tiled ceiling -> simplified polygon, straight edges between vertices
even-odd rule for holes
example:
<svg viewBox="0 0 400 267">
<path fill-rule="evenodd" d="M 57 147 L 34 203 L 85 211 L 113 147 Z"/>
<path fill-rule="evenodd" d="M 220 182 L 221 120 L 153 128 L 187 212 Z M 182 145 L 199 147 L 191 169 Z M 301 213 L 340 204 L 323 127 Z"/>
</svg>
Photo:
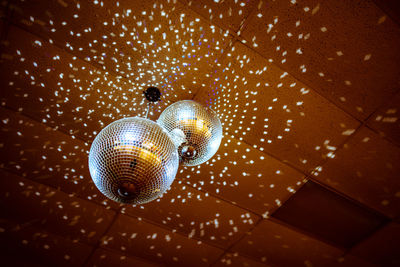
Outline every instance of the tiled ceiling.
<svg viewBox="0 0 400 267">
<path fill-rule="evenodd" d="M 0 0 L 1 57 L 0 72 L 0 168 L 0 219 L 1 261 L 3 266 L 399 266 L 400 260 L 400 8 L 396 0 L 375 1 L 257 0 L 162 0 L 150 1 L 128 0 L 113 1 L 43 0 Z M 147 106 L 142 91 L 151 85 L 161 88 L 162 99 L 154 105 L 149 117 L 154 120 L 170 104 L 183 99 L 191 99 L 213 108 L 218 114 L 225 130 L 220 149 L 212 159 L 200 166 L 180 168 L 171 189 L 160 199 L 144 205 L 121 205 L 107 199 L 97 190 L 90 177 L 87 162 L 90 145 L 97 133 L 111 122 L 124 117 L 144 116 Z"/>
</svg>

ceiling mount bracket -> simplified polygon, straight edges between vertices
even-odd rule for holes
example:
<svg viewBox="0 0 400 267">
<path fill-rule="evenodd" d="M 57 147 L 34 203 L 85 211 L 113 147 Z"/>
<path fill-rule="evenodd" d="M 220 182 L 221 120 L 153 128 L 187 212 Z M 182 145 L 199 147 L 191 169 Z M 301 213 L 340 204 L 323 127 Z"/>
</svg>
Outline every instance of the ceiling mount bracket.
<svg viewBox="0 0 400 267">
<path fill-rule="evenodd" d="M 143 92 L 147 100 L 151 102 L 156 102 L 160 100 L 161 94 L 160 90 L 156 87 L 149 87 L 144 91 Z"/>
</svg>

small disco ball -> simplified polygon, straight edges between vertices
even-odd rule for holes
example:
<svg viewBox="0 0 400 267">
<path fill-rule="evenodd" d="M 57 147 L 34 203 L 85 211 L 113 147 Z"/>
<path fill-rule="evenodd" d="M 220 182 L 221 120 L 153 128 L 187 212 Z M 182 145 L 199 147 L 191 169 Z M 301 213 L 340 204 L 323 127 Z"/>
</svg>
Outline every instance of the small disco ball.
<svg viewBox="0 0 400 267">
<path fill-rule="evenodd" d="M 179 101 L 167 107 L 161 114 L 157 122 L 160 125 L 168 131 L 176 144 L 178 144 L 178 152 L 180 159 L 180 163 L 187 166 L 193 166 L 201 164 L 210 159 L 217 151 L 221 142 L 222 136 L 222 125 L 216 113 L 212 110 L 194 101 L 188 100 L 182 100 L 184 101 Z"/>
<path fill-rule="evenodd" d="M 149 202 L 157 198 L 165 192 L 171 185 L 176 175 L 179 164 L 179 158 L 177 152 L 176 147 L 168 133 L 156 123 L 151 120 L 135 117 L 118 120 L 105 127 L 96 137 L 91 146 L 89 157 L 89 168 L 91 176 L 96 186 L 104 195 L 113 200 L 121 203 L 134 204 L 141 204 Z"/>
</svg>

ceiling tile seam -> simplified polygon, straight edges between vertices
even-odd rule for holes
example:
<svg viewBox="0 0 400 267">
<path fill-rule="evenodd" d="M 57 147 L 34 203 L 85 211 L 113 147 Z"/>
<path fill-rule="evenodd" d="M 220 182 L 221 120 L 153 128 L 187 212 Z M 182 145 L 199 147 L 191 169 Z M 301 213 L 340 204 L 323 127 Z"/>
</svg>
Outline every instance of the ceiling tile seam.
<svg viewBox="0 0 400 267">
<path fill-rule="evenodd" d="M 382 217 L 389 221 L 394 219 L 391 218 L 387 215 L 376 209 L 369 206 L 368 205 L 361 202 L 342 192 L 316 179 L 312 176 L 311 175 L 306 178 L 307 179 L 330 191 L 331 192 L 336 194 L 357 206 L 374 214 Z"/>
<path fill-rule="evenodd" d="M 254 1 L 254 6 L 250 11 L 246 17 L 245 17 L 237 31 L 235 33 L 239 40 L 240 33 L 247 25 L 250 21 L 249 19 L 259 10 L 260 3 L 262 3 L 262 0 L 259 1 L 258 4 L 255 4 L 256 3 L 255 0 L 252 1 Z"/>
<path fill-rule="evenodd" d="M 32 227 L 52 234 L 53 235 L 60 237 L 63 239 L 66 239 L 70 241 L 74 241 L 74 240 L 67 237 L 51 231 L 47 230 L 46 228 L 34 225 L 32 225 Z M 80 240 L 81 241 L 77 241 L 77 243 L 84 244 L 94 248 L 95 251 L 97 249 L 96 246 L 96 245 Z M 114 216 L 112 221 L 111 221 L 109 226 L 108 226 L 104 232 L 108 231 L 109 227 L 111 227 L 113 223 L 115 218 L 119 213 L 118 211 L 111 210 L 114 212 Z M 1 169 L 7 172 L 14 174 L 14 173 L 9 171 L 9 170 L 2 168 L 0 168 Z M 88 202 L 93 203 L 93 202 L 77 197 L 78 199 L 83 200 Z M 66 194 L 68 194 L 64 192 L 59 190 L 55 190 Z M 34 183 L 39 184 L 41 184 L 34 181 L 33 180 Z M 49 186 L 47 186 L 53 189 L 55 189 L 53 187 Z M 16 175 L 20 177 L 22 176 L 18 175 Z M 97 204 L 97 203 L 94 203 L 94 204 L 98 205 Z M 105 207 L 103 206 L 102 206 L 103 208 Z M 104 235 L 103 233 L 102 237 Z M 14 221 L 16 220 L 11 220 Z M 90 255 L 92 254 L 91 252 Z"/>
<path fill-rule="evenodd" d="M 34 117 L 24 111 L 21 112 L 14 110 L 14 108 L 10 106 L 6 103 L 5 105 L 0 107 L 1 108 L 8 110 L 19 116 L 24 117 L 29 120 L 33 121 L 42 126 L 48 128 L 50 128 L 54 131 L 52 132 L 57 132 L 63 135 L 65 135 L 72 139 L 77 139 L 85 144 L 82 145 L 89 146 L 90 142 L 86 141 L 80 137 L 74 135 L 74 138 L 70 134 L 59 128 L 56 128 L 46 124 Z"/>
<path fill-rule="evenodd" d="M 269 264 L 267 262 L 263 262 L 259 260 L 260 259 L 254 257 L 250 257 L 244 254 L 239 253 L 237 254 L 241 256 L 239 257 L 245 258 L 249 260 L 254 261 L 263 265 L 266 267 L 271 267 L 271 265 L 267 265 Z M 222 258 L 223 260 L 225 255 L 229 256 L 229 254 L 234 254 L 234 253 L 229 251 L 225 251 L 220 258 L 215 261 L 209 265 L 210 267 L 217 266 L 218 262 L 222 262 Z M 226 265 L 228 265 L 227 263 Z"/>
<path fill-rule="evenodd" d="M 210 86 L 210 84 L 212 81 L 212 77 L 214 76 L 214 72 L 216 69 L 219 63 L 220 62 L 226 57 L 226 53 L 229 48 L 233 46 L 232 45 L 234 42 L 235 41 L 233 36 L 231 36 L 228 43 L 223 49 L 223 53 L 220 54 L 222 55 L 217 56 L 211 68 L 210 67 L 211 71 L 210 79 L 208 83 Z M 202 93 L 199 91 L 206 90 L 205 92 L 208 92 L 210 88 L 206 89 L 205 87 L 199 87 L 199 88 L 193 95 L 191 99 L 192 100 L 194 100 L 199 93 Z"/>
<path fill-rule="evenodd" d="M 80 61 L 93 67 L 94 69 L 99 70 L 102 72 L 108 72 L 107 74 L 116 78 L 119 76 L 123 79 L 130 79 L 112 70 L 109 70 L 105 69 L 105 66 L 92 61 L 87 61 L 79 56 L 72 53 L 61 46 L 55 41 L 54 43 L 51 43 L 47 40 L 52 39 L 47 36 L 43 36 L 39 33 L 33 32 L 24 26 L 22 26 L 19 24 L 14 23 L 10 17 L 9 20 L 9 25 L 17 28 L 24 31 L 29 34 L 41 39 L 42 41 L 51 46 L 53 46 L 67 54 L 72 57 L 75 57 Z"/>
<path fill-rule="evenodd" d="M 98 202 L 86 199 L 78 195 L 76 195 L 73 193 L 69 193 L 60 189 L 57 188 L 51 185 L 41 183 L 30 178 L 21 176 L 20 174 L 16 172 L 11 169 L 0 167 L 0 169 L 4 171 L 17 176 L 24 179 L 28 180 L 33 183 L 38 185 L 42 185 L 61 193 L 65 194 L 69 197 L 73 197 L 83 201 L 86 202 L 88 202 L 95 205 L 103 208 L 107 210 L 109 210 L 113 212 L 117 212 L 119 208 L 118 209 L 114 209 L 110 206 L 108 206 L 101 204 Z"/>
<path fill-rule="evenodd" d="M 280 220 L 276 218 L 271 215 L 268 219 L 264 219 L 264 220 L 268 220 L 291 230 L 302 235 L 304 235 L 314 240 L 325 244 L 331 247 L 335 248 L 339 250 L 343 253 L 346 251 L 346 248 L 339 245 L 324 238 L 312 233 L 297 227 L 293 225 Z"/>
<path fill-rule="evenodd" d="M 369 120 L 370 119 L 381 109 L 388 104 L 392 103 L 393 99 L 395 98 L 397 94 L 400 94 L 400 86 L 399 88 L 384 100 L 378 105 L 376 109 L 363 120 L 363 124 L 367 124 Z"/>
<path fill-rule="evenodd" d="M 201 189 L 199 189 L 190 184 L 188 184 L 188 180 L 185 184 L 187 186 L 199 192 L 206 193 L 210 196 L 230 205 L 251 213 L 257 217 L 261 217 L 261 219 L 263 215 L 248 208 L 240 205 L 241 204 L 234 203 L 234 201 L 229 200 L 214 194 L 208 191 Z M 179 180 L 178 182 L 180 182 Z"/>
<path fill-rule="evenodd" d="M 335 157 L 339 150 L 343 149 L 344 145 L 350 141 L 362 128 L 364 124 L 362 123 L 360 123 L 356 128 L 352 134 L 351 134 L 347 137 L 337 146 L 335 152 L 334 150 L 333 154 Z M 323 167 L 323 165 L 327 163 L 330 159 L 329 157 L 326 157 L 322 159 L 321 160 L 317 165 L 316 167 L 312 169 L 307 173 L 307 177 L 312 176 L 310 177 L 314 177 L 314 175 L 316 172 L 316 170 L 315 169 L 319 167 Z"/>
<path fill-rule="evenodd" d="M 309 173 L 304 171 L 293 165 L 288 161 L 282 159 L 275 155 L 271 153 L 266 151 L 268 149 L 264 149 L 263 151 L 258 148 L 254 148 L 254 144 L 251 144 L 247 141 L 243 139 L 241 140 L 238 138 L 233 134 L 232 133 L 230 137 L 227 132 L 227 134 L 225 134 L 223 138 L 227 138 L 229 137 L 234 139 L 249 146 L 253 149 L 255 149 L 267 156 L 268 156 L 280 162 L 288 167 L 289 167 L 299 172 L 305 176 L 309 175 Z"/>
<path fill-rule="evenodd" d="M 223 257 L 225 255 L 230 252 L 233 247 L 241 241 L 255 229 L 260 223 L 260 222 L 264 220 L 262 218 L 258 218 L 260 219 L 246 232 L 241 235 L 238 239 L 225 249 L 224 253 L 212 263 L 211 262 L 210 266 L 214 265 L 220 261 Z M 255 258 L 250 256 L 250 257 L 247 258 L 254 259 L 256 259 Z M 256 261 L 259 261 L 257 258 Z"/>
<path fill-rule="evenodd" d="M 87 257 L 83 263 L 82 266 L 83 267 L 87 265 L 97 249 L 100 248 L 103 238 L 104 238 L 111 228 L 115 223 L 120 214 L 121 206 L 119 209 L 114 215 L 112 219 L 109 224 L 103 232 L 103 233 L 96 243 L 93 247 L 92 250 Z"/>
<path fill-rule="evenodd" d="M 231 47 L 233 42 L 235 42 L 236 36 L 236 34 L 228 28 L 229 29 L 226 29 L 222 27 L 211 22 L 211 20 L 202 15 L 192 8 L 192 7 L 187 1 L 183 0 L 178 0 L 184 7 L 187 10 L 189 10 L 199 16 L 210 26 L 214 26 L 218 28 L 223 31 L 228 32 L 227 40 L 229 40 L 228 44 L 223 48 L 223 53 L 217 57 L 216 58 L 211 69 L 211 75 L 213 75 L 214 70 L 215 70 L 219 60 L 222 60 L 226 55 L 227 50 Z M 204 90 L 204 88 L 200 87 L 193 95 L 191 99 L 194 100 L 196 96 L 200 93 L 200 90 Z"/>
<path fill-rule="evenodd" d="M 361 257 L 355 254 L 352 254 L 352 251 L 358 246 L 364 242 L 368 240 L 374 236 L 378 231 L 382 230 L 385 226 L 389 225 L 392 221 L 385 221 L 387 222 L 383 222 L 369 233 L 370 234 L 367 234 L 357 242 L 345 251 L 344 255 L 350 255 L 358 257 L 368 262 L 370 262 L 376 264 L 376 263 L 367 259 Z"/>
<path fill-rule="evenodd" d="M 400 148 L 400 143 L 398 143 L 393 139 L 392 139 L 386 135 L 382 135 L 382 133 L 378 130 L 369 125 L 367 121 L 364 126 L 378 135 L 380 135 L 378 136 L 394 146 Z"/>
<path fill-rule="evenodd" d="M 191 99 L 194 100 L 195 100 L 197 96 L 204 92 L 204 93 L 208 94 L 208 93 L 213 87 L 212 85 L 213 81 L 213 77 L 215 77 L 215 72 L 217 69 L 218 64 L 220 64 L 227 56 L 227 51 L 233 46 L 236 41 L 235 37 L 233 36 L 232 35 L 227 45 L 223 48 L 223 52 L 217 59 L 214 63 L 212 68 L 208 83 L 207 82 L 208 86 L 205 88 L 199 88 L 196 92 Z M 202 90 L 201 92 L 199 91 Z"/>
<path fill-rule="evenodd" d="M 179 230 L 163 225 L 143 217 L 122 213 L 120 208 L 120 210 L 116 215 L 116 217 L 114 221 L 113 219 L 112 225 L 109 226 L 107 230 L 101 238 L 100 237 L 98 243 L 101 245 L 102 241 L 105 237 L 108 237 L 108 233 L 109 233 L 112 227 L 120 216 L 126 216 L 130 218 L 136 219 L 136 220 L 145 222 L 146 223 L 162 229 L 168 231 L 169 233 L 178 235 L 188 240 L 199 241 L 202 243 L 206 244 L 206 245 L 217 249 L 223 251 L 220 253 L 224 254 L 225 248 L 219 246 L 206 240 L 201 239 L 196 237 L 192 237 L 190 238 L 184 233 Z M 141 257 L 134 254 L 131 254 L 136 257 Z M 123 251 L 117 250 L 118 251 L 122 253 L 124 253 Z M 99 248 L 102 248 L 100 245 Z M 175 232 L 173 231 L 171 230 L 175 230 Z M 84 267 L 85 265 L 81 266 Z"/>
<path fill-rule="evenodd" d="M 262 2 L 262 0 L 259 0 L 258 3 L 258 4 L 254 4 L 254 6 L 252 9 L 243 21 L 243 22 L 235 33 L 236 35 L 236 39 L 240 41 L 241 36 L 240 33 L 241 33 L 243 29 L 245 29 L 250 22 L 250 17 L 251 19 L 260 8 L 259 7 Z M 253 0 L 254 2 L 255 3 L 255 0 Z"/>
<path fill-rule="evenodd" d="M 337 190 L 319 181 L 309 177 L 306 178 L 335 194 L 345 199 L 355 205 L 363 209 L 383 218 L 384 219 L 383 226 L 387 223 L 394 221 L 390 217 L 368 206 Z M 338 245 L 318 236 L 296 227 L 292 225 L 282 221 L 274 217 L 274 213 L 284 206 L 287 201 L 295 196 L 296 192 L 300 190 L 306 184 L 304 183 L 301 187 L 297 189 L 295 193 L 291 195 L 288 199 L 285 200 L 281 206 L 274 210 L 268 218 L 274 221 L 281 222 L 284 226 L 288 227 L 289 226 L 293 227 L 293 229 L 298 229 L 295 231 L 314 237 L 314 238 L 344 251 L 349 250 L 346 248 Z"/>
<path fill-rule="evenodd" d="M 379 130 L 374 128 L 374 127 L 369 125 L 369 120 L 381 110 L 381 109 L 389 104 L 391 104 L 393 100 L 397 95 L 398 94 L 400 94 L 400 86 L 399 89 L 395 92 L 378 106 L 363 122 L 363 125 L 377 134 L 382 138 L 389 142 L 389 143 L 393 144 L 398 147 L 400 147 L 400 143 L 397 143 L 397 141 L 393 139 L 393 140 L 389 137 L 386 135 L 382 135 L 379 131 Z"/>
<path fill-rule="evenodd" d="M 173 234 L 176 234 L 185 238 L 191 240 L 199 241 L 207 245 L 218 249 L 224 251 L 225 249 L 224 247 L 217 244 L 213 242 L 194 236 L 192 237 L 188 237 L 188 233 L 186 233 L 180 230 L 152 220 L 147 218 L 132 214 L 130 214 L 121 211 L 119 214 L 135 219 L 139 221 L 142 221 L 148 224 L 150 224 L 159 228 L 161 228 Z"/>
<path fill-rule="evenodd" d="M 372 0 L 373 5 L 374 5 L 391 20 L 393 20 L 391 21 L 399 27 L 397 28 L 400 28 L 400 24 L 399 24 L 400 22 L 399 22 L 393 17 L 389 14 L 387 13 L 386 12 L 382 7 L 381 9 L 381 6 L 376 3 L 380 1 L 378 0 Z"/>
<path fill-rule="evenodd" d="M 254 6 L 247 16 L 243 19 L 237 30 L 233 30 L 229 28 L 225 28 L 221 25 L 214 24 L 209 18 L 207 18 L 199 13 L 194 9 L 192 7 L 187 1 L 183 0 L 177 0 L 179 1 L 186 7 L 188 7 L 191 11 L 195 13 L 206 21 L 207 21 L 209 25 L 213 25 L 221 30 L 229 32 L 229 36 L 231 36 L 228 45 L 224 48 L 224 52 L 220 56 L 218 59 L 221 63 L 223 59 L 227 58 L 227 55 L 228 49 L 232 48 L 237 41 L 240 41 L 239 36 L 237 33 L 241 30 L 246 23 L 248 19 L 252 14 L 256 12 L 257 7 L 255 4 Z M 217 63 L 215 63 L 213 67 L 212 72 L 213 73 L 216 68 Z M 194 100 L 200 89 L 199 89 L 193 97 L 192 100 Z"/>
<path fill-rule="evenodd" d="M 70 241 L 74 243 L 76 243 L 89 246 L 90 247 L 94 247 L 94 245 L 86 242 L 84 241 L 78 241 L 74 242 L 74 240 L 72 240 L 66 237 L 56 233 L 49 231 L 46 229 L 42 227 L 32 225 L 32 227 L 40 231 L 51 234 L 53 236 Z M 14 221 L 16 220 L 11 220 L 11 222 L 15 222 L 18 223 L 20 222 Z"/>
<path fill-rule="evenodd" d="M 202 18 L 210 25 L 212 25 L 218 28 L 223 31 L 228 32 L 228 36 L 230 36 L 228 44 L 225 47 L 222 54 L 220 55 L 214 63 L 212 69 L 211 74 L 213 77 L 214 73 L 215 68 L 216 70 L 216 65 L 218 65 L 218 61 L 220 62 L 227 57 L 227 53 L 229 49 L 233 47 L 235 43 L 239 40 L 238 37 L 237 32 L 240 31 L 243 25 L 247 19 L 252 13 L 256 9 L 255 5 L 252 10 L 249 13 L 243 20 L 241 26 L 240 24 L 238 28 L 236 31 L 229 28 L 225 28 L 221 25 L 214 23 L 208 18 L 202 15 L 192 8 L 191 1 L 189 2 L 182 0 L 177 0 L 179 1 L 187 8 Z M 204 88 L 199 88 L 193 95 L 192 99 L 193 101 L 200 92 L 200 90 L 207 90 Z"/>
<path fill-rule="evenodd" d="M 297 227 L 293 225 L 280 220 L 274 217 L 274 213 L 279 209 L 283 207 L 286 202 L 290 199 L 293 198 L 296 193 L 294 193 L 287 199 L 285 201 L 279 208 L 274 210 L 274 212 L 266 219 L 280 224 L 290 229 L 320 241 L 329 245 L 337 248 L 343 251 L 344 254 L 350 249 L 341 246 L 324 238 L 302 229 Z M 388 223 L 392 221 L 389 217 L 384 214 L 379 212 L 364 204 L 324 184 L 319 181 L 317 181 L 310 179 L 312 181 L 333 193 L 334 193 L 342 197 L 361 208 L 373 213 L 374 214 L 382 217 L 386 220 L 378 227 L 370 233 L 373 233 Z M 306 184 L 303 184 L 296 192 L 302 188 Z"/>
<path fill-rule="evenodd" d="M 159 266 L 167 266 L 157 261 L 152 261 L 147 258 L 140 257 L 133 254 L 130 254 L 125 251 L 123 251 L 107 247 L 100 247 L 101 250 L 104 250 L 111 253 L 117 254 L 121 254 L 131 259 L 136 259 L 153 264 Z M 88 267 L 90 266 L 80 266 L 83 267 Z M 95 267 L 96 266 L 92 266 L 90 267 Z"/>
<path fill-rule="evenodd" d="M 211 26 L 212 25 L 226 32 L 227 32 L 233 36 L 235 36 L 235 31 L 229 28 L 224 28 L 223 26 L 213 22 L 208 18 L 199 13 L 198 12 L 197 10 L 193 9 L 191 4 L 189 5 L 192 1 L 188 2 L 184 0 L 178 0 L 184 7 L 202 18 L 206 22 Z"/>
<path fill-rule="evenodd" d="M 187 7 L 196 14 L 201 17 L 211 25 L 213 25 L 221 29 L 222 30 L 227 31 L 232 35 L 234 40 L 238 39 L 238 35 L 237 33 L 241 31 L 243 27 L 247 22 L 248 18 L 250 18 L 253 13 L 255 13 L 258 8 L 256 4 L 252 7 L 248 13 L 248 15 L 244 18 L 243 19 L 241 23 L 238 27 L 238 29 L 234 29 L 226 28 L 222 25 L 219 24 L 221 23 L 214 22 L 216 23 L 213 22 L 208 18 L 199 13 L 198 12 L 197 10 L 193 9 L 192 5 L 188 3 L 192 3 L 192 0 L 189 1 L 191 2 L 188 2 L 184 0 L 177 0 L 180 2 L 186 7 Z"/>
</svg>

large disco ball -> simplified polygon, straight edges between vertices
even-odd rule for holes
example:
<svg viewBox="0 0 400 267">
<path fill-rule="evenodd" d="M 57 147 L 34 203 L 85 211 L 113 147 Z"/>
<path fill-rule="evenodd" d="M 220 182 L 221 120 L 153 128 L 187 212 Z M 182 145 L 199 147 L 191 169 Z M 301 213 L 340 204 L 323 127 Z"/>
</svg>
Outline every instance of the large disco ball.
<svg viewBox="0 0 400 267">
<path fill-rule="evenodd" d="M 221 142 L 222 136 L 222 125 L 216 113 L 212 110 L 194 101 L 188 100 L 183 100 L 175 103 L 166 108 L 161 114 L 157 122 L 160 125 L 166 129 L 178 145 L 178 152 L 180 157 L 180 161 L 183 165 L 190 166 L 198 165 L 210 159 L 217 151 Z"/>
<path fill-rule="evenodd" d="M 154 122 L 147 119 L 133 117 L 119 120 L 112 123 L 107 126 L 97 135 L 92 144 L 89 156 L 89 168 L 91 176 L 96 186 L 104 195 L 113 200 L 121 203 L 140 204 L 146 203 L 155 199 L 165 192 L 171 185 L 176 175 L 179 164 L 179 160 L 176 147 L 166 130 Z"/>
</svg>

